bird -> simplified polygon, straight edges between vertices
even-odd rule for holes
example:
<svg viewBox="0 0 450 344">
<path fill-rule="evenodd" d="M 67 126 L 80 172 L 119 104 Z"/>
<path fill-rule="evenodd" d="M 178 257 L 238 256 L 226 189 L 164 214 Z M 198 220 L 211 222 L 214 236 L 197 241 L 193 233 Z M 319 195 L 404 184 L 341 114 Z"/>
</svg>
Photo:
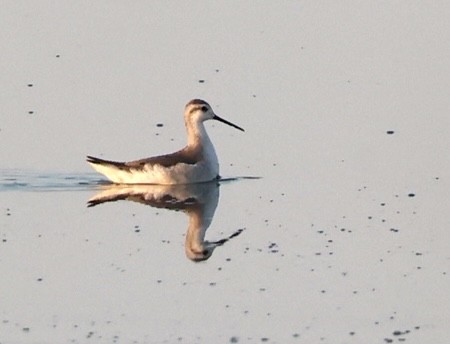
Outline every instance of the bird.
<svg viewBox="0 0 450 344">
<path fill-rule="evenodd" d="M 184 118 L 187 134 L 187 145 L 182 149 L 173 153 L 127 162 L 121 162 L 106 160 L 92 156 L 87 156 L 86 160 L 96 171 L 102 174 L 115 184 L 147 184 L 170 185 L 200 183 L 220 179 L 218 159 L 213 145 L 204 126 L 204 122 L 208 120 L 216 120 L 244 132 L 244 129 L 216 115 L 209 104 L 205 101 L 200 99 L 193 99 L 186 104 L 184 111 Z"/>
<path fill-rule="evenodd" d="M 157 208 L 184 212 L 189 218 L 188 225 L 185 237 L 185 252 L 187 257 L 194 262 L 200 262 L 209 259 L 217 247 L 220 247 L 243 232 L 245 228 L 238 229 L 228 236 L 219 240 L 211 241 L 205 239 L 205 235 L 213 220 L 219 199 L 219 189 L 220 183 L 216 181 L 209 182 L 179 185 L 121 185 L 115 184 L 103 185 L 98 189 L 101 191 L 89 199 L 87 206 L 92 207 L 109 202 L 124 201 L 131 201 Z"/>
</svg>

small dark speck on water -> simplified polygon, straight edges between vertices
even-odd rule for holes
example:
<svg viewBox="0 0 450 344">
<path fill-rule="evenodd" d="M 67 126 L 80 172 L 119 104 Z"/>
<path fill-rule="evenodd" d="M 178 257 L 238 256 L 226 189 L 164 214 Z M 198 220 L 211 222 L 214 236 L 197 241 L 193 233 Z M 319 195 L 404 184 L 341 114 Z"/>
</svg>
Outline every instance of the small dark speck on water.
<svg viewBox="0 0 450 344">
<path fill-rule="evenodd" d="M 56 58 L 59 58 L 61 56 L 58 54 L 57 53 Z"/>
<path fill-rule="evenodd" d="M 163 127 L 164 126 L 163 123 L 157 123 L 156 126 L 159 127 Z"/>
<path fill-rule="evenodd" d="M 30 328 L 26 327 L 25 326 L 22 330 L 24 331 L 22 332 L 29 332 L 30 330 Z"/>
<path fill-rule="evenodd" d="M 38 278 L 37 281 L 40 282 L 44 279 L 41 278 Z"/>
<path fill-rule="evenodd" d="M 31 84 L 26 85 L 29 87 L 33 87 L 33 84 L 29 83 Z"/>
<path fill-rule="evenodd" d="M 397 331 L 399 330 L 393 332 L 394 337 L 395 336 L 398 336 L 403 334 L 403 332 L 401 331 Z"/>
<path fill-rule="evenodd" d="M 389 130 L 386 132 L 389 136 L 390 135 L 394 134 L 394 131 L 393 130 Z"/>
<path fill-rule="evenodd" d="M 239 338 L 235 336 L 234 336 L 230 338 L 230 343 L 238 343 L 239 342 Z"/>
<path fill-rule="evenodd" d="M 410 193 L 409 192 L 408 197 L 415 197 L 415 194 L 414 193 Z"/>
<path fill-rule="evenodd" d="M 205 80 L 203 79 L 198 80 L 199 83 L 205 83 Z"/>
<path fill-rule="evenodd" d="M 28 114 L 34 114 L 34 111 L 28 111 Z"/>
</svg>

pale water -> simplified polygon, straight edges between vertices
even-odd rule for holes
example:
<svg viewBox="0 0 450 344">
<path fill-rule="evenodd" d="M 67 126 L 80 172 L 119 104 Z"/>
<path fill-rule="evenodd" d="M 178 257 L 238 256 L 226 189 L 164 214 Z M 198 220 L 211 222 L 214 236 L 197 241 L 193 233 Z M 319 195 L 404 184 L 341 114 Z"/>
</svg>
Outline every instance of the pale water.
<svg viewBox="0 0 450 344">
<path fill-rule="evenodd" d="M 439 343 L 448 343 L 450 316 L 450 214 L 449 95 L 450 87 L 450 6 L 406 3 L 262 3 L 134 2 L 56 3 L 7 2 L 0 14 L 2 32 L 0 146 L 0 343 Z M 218 114 L 247 130 L 244 134 L 217 122 L 205 124 L 218 152 L 223 182 L 191 188 L 113 188 L 83 161 L 86 154 L 117 160 L 129 160 L 175 151 L 186 143 L 181 111 L 190 98 L 204 98 Z"/>
</svg>

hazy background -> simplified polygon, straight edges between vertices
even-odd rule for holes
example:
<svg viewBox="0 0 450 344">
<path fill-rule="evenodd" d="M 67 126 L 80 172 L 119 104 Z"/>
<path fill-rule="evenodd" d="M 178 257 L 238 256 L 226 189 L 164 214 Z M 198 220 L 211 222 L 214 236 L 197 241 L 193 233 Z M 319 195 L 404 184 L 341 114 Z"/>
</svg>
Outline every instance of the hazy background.
<svg viewBox="0 0 450 344">
<path fill-rule="evenodd" d="M 0 343 L 92 342 L 232 342 L 379 343 L 393 341 L 446 343 L 449 337 L 449 282 L 450 113 L 450 4 L 438 1 L 317 2 L 197 1 L 2 1 L 0 15 L 0 168 L 2 187 L 0 194 L 0 291 Z M 244 226 L 247 230 L 200 265 L 184 258 L 185 215 L 165 212 L 127 202 L 87 210 L 84 203 L 96 192 L 91 188 L 70 191 L 72 185 L 97 178 L 83 159 L 88 154 L 119 160 L 129 160 L 174 151 L 186 144 L 182 110 L 191 97 L 206 99 L 219 115 L 246 129 L 245 134 L 218 123 L 207 123 L 225 176 L 262 176 L 261 180 L 245 180 L 221 186 L 221 200 L 207 237 L 218 239 Z M 31 186 L 60 184 L 59 191 L 43 192 Z M 133 233 L 137 222 L 142 230 L 138 236 Z"/>
</svg>

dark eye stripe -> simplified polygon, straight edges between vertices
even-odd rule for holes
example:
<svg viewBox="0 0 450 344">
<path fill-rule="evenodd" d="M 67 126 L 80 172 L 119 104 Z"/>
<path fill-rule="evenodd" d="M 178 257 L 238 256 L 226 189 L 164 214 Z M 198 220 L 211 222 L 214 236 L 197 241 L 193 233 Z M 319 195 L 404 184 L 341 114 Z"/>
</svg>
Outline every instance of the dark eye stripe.
<svg viewBox="0 0 450 344">
<path fill-rule="evenodd" d="M 189 112 L 189 113 L 193 113 L 195 111 L 200 110 L 204 112 L 205 112 L 209 109 L 205 106 L 195 106 L 197 107 L 193 107 Z"/>
</svg>

